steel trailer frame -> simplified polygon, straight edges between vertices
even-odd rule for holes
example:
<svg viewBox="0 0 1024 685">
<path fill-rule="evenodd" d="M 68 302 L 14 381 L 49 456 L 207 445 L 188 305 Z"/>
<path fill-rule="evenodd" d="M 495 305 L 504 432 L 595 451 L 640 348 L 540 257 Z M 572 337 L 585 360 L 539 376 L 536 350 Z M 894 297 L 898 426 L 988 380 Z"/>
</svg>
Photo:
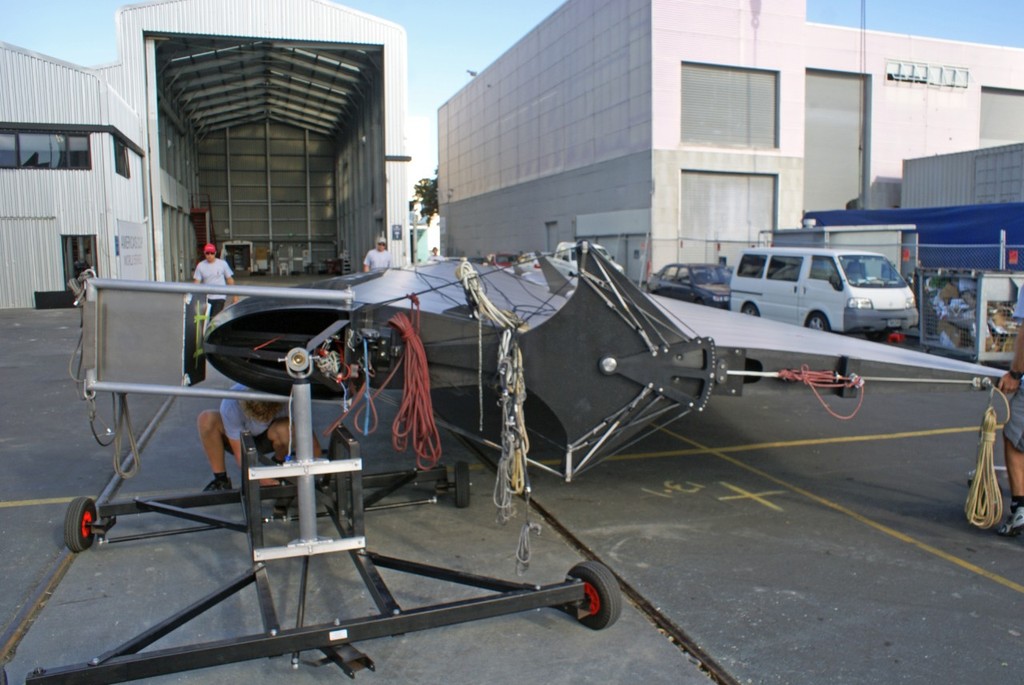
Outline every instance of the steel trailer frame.
<svg viewBox="0 0 1024 685">
<path fill-rule="evenodd" d="M 64 535 L 73 552 L 90 547 L 96 534 L 105 536 L 119 515 L 157 513 L 204 524 L 198 527 L 129 536 L 120 540 L 170 535 L 218 527 L 247 533 L 253 564 L 249 570 L 143 632 L 84 663 L 50 668 L 37 668 L 26 677 L 26 685 L 116 683 L 259 658 L 290 654 L 297 668 L 300 652 L 317 650 L 325 656 L 315 664 L 334 663 L 351 677 L 364 668 L 375 669 L 373 661 L 354 646 L 355 642 L 549 607 L 568 613 L 590 628 L 601 629 L 615 622 L 621 610 L 621 594 L 615 576 L 605 566 L 589 560 L 576 565 L 568 573 L 564 582 L 543 586 L 507 581 L 378 554 L 366 548 L 364 512 L 387 495 L 417 480 L 441 482 L 444 466 L 427 473 L 400 473 L 366 477 L 378 490 L 366 496 L 358 443 L 342 425 L 332 433 L 328 460 L 311 458 L 312 422 L 308 378 L 296 376 L 292 392 L 293 419 L 297 435 L 297 462 L 276 466 L 254 466 L 260 459 L 251 435 L 243 435 L 242 480 L 240 490 L 158 498 L 142 498 L 95 507 L 79 498 L 69 506 Z M 304 621 L 311 556 L 342 551 L 348 552 L 378 612 L 344 621 L 305 626 Z M 250 586 L 255 586 L 263 631 L 213 641 L 148 651 L 144 649 Z M 489 591 L 478 597 L 405 609 L 380 575 L 381 568 Z M 295 627 L 281 627 L 267 570 L 270 561 L 297 557 L 302 564 Z M 297 497 L 301 537 L 286 546 L 264 547 L 262 500 L 283 495 Z M 191 511 L 197 508 L 238 502 L 242 506 L 244 524 Z M 326 505 L 327 514 L 342 539 L 323 539 L 316 534 L 314 497 Z M 289 479 L 288 484 L 262 489 L 259 480 L 278 474 Z M 306 351 L 296 348 L 291 356 L 308 366 Z"/>
</svg>

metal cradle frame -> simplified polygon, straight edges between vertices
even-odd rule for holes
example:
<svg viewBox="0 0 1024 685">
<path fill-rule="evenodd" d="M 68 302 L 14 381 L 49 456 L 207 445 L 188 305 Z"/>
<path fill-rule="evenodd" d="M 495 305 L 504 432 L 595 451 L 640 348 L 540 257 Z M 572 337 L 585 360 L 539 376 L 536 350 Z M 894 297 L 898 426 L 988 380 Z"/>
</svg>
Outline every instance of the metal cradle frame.
<svg viewBox="0 0 1024 685">
<path fill-rule="evenodd" d="M 447 469 L 362 476 L 358 444 L 342 426 L 332 434 L 328 459 L 304 459 L 301 443 L 298 462 L 277 466 L 256 466 L 259 457 L 251 436 L 243 435 L 243 481 L 239 490 L 157 498 L 141 498 L 93 507 L 73 504 L 69 509 L 70 528 L 83 534 L 81 548 L 91 545 L 91 535 L 112 543 L 221 528 L 246 532 L 253 560 L 252 568 L 138 635 L 82 664 L 36 669 L 26 677 L 26 684 L 115 683 L 260 658 L 291 654 L 297 667 L 300 652 L 315 651 L 324 655 L 314 665 L 333 663 L 351 677 L 362 668 L 374 669 L 373 661 L 353 645 L 361 641 L 548 607 L 564 611 L 594 630 L 608 626 L 617 618 L 621 604 L 618 586 L 609 570 L 593 562 L 584 562 L 570 570 L 564 582 L 543 586 L 501 580 L 377 554 L 365 548 L 364 512 L 375 506 L 405 506 L 380 504 L 384 497 L 411 483 L 434 482 L 437 489 L 447 488 Z M 342 551 L 348 553 L 378 611 L 358 618 L 306 626 L 304 620 L 311 556 Z M 149 646 L 252 585 L 256 592 L 263 631 L 224 639 L 148 651 Z M 390 591 L 378 569 L 386 569 L 480 589 L 487 592 L 471 599 L 407 608 Z M 281 626 L 267 570 L 270 561 L 294 557 L 302 564 L 295 626 Z M 282 497 L 296 497 L 301 537 L 287 546 L 264 547 L 262 500 Z M 153 512 L 200 524 L 196 526 L 108 539 L 107 534 L 118 516 Z M 315 499 L 319 500 L 340 537 L 326 540 L 315 535 Z M 240 503 L 244 523 L 195 511 L 203 507 Z M 308 385 L 298 380 L 293 391 L 293 408 L 300 407 L 293 420 L 309 422 L 309 415 L 300 408 L 309 405 Z M 273 475 L 287 478 L 285 486 L 261 487 L 259 480 Z"/>
</svg>

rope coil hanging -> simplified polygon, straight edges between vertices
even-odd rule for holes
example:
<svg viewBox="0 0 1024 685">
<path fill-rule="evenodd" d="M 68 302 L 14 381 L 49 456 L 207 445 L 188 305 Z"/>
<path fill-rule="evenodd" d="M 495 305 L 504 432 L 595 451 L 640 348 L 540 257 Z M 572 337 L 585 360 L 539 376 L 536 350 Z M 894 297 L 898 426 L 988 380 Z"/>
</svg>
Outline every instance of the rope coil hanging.
<svg viewBox="0 0 1024 685">
<path fill-rule="evenodd" d="M 503 525 L 516 516 L 513 495 L 523 496 L 526 502 L 525 521 L 521 529 L 516 554 L 516 574 L 521 575 L 528 568 L 530 560 L 530 534 L 541 532 L 541 526 L 530 521 L 530 488 L 527 467 L 529 444 L 523 408 L 526 398 L 526 391 L 521 352 L 516 334 L 526 330 L 526 324 L 517 314 L 496 307 L 486 295 L 478 274 L 468 261 L 461 261 L 456 270 L 456 276 L 463 285 L 468 302 L 481 324 L 485 318 L 502 329 L 499 347 L 497 368 L 500 391 L 502 452 L 498 463 L 493 498 L 497 511 L 497 521 Z M 482 398 L 482 378 L 480 392 Z"/>
<path fill-rule="evenodd" d="M 418 470 L 427 470 L 435 466 L 441 458 L 442 450 L 440 436 L 434 420 L 430 390 L 430 379 L 425 349 L 419 335 L 420 325 L 419 299 L 414 293 L 410 298 L 412 305 L 411 315 L 397 313 L 387 323 L 399 332 L 402 340 L 405 344 L 404 361 L 404 388 L 401 404 L 392 425 L 392 446 L 398 452 L 405 452 L 411 438 Z"/>
<path fill-rule="evenodd" d="M 997 433 L 1004 425 L 998 423 L 992 400 L 995 393 L 999 393 L 1005 404 L 1009 416 L 1009 405 L 1005 395 L 994 388 L 990 395 L 989 404 L 984 413 L 980 427 L 976 468 L 971 483 L 964 509 L 969 524 L 982 529 L 991 528 L 999 523 L 1003 514 L 1002 494 L 996 474 L 994 462 L 994 445 Z"/>
</svg>

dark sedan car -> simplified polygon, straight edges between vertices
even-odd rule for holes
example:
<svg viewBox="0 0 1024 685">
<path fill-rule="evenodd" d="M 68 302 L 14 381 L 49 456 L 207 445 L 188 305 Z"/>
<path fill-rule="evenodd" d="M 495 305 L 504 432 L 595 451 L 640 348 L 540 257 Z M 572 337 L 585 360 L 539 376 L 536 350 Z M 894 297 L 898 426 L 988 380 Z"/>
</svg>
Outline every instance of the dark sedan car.
<svg viewBox="0 0 1024 685">
<path fill-rule="evenodd" d="M 716 264 L 668 264 L 648 280 L 648 289 L 651 293 L 720 308 L 730 309 L 730 273 L 727 267 Z"/>
</svg>

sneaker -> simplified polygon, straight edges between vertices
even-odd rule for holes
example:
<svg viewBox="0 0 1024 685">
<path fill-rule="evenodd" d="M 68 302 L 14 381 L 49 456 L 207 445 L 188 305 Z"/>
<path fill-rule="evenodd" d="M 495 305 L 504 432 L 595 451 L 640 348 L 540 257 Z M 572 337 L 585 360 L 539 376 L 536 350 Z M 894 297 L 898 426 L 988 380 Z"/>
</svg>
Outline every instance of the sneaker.
<svg viewBox="0 0 1024 685">
<path fill-rule="evenodd" d="M 231 490 L 232 488 L 232 484 L 230 478 L 224 477 L 226 478 L 215 478 L 204 488 L 203 492 Z"/>
<path fill-rule="evenodd" d="M 1017 536 L 1024 532 L 1024 505 L 1008 516 L 1007 520 L 997 528 L 996 533 L 1002 536 Z"/>
</svg>

